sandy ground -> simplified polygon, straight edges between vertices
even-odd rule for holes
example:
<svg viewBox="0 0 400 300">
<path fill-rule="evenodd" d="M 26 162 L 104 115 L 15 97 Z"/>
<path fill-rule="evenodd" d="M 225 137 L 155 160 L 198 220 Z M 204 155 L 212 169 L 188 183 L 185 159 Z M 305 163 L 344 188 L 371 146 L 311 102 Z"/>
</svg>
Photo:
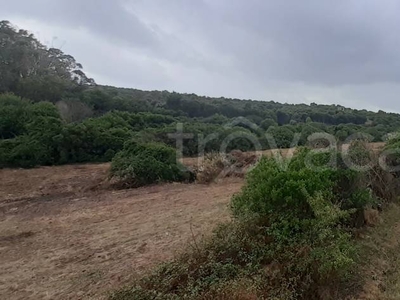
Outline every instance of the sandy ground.
<svg viewBox="0 0 400 300">
<path fill-rule="evenodd" d="M 129 283 L 133 278 L 159 262 L 167 260 L 193 240 L 193 233 L 196 239 L 209 232 L 220 222 L 229 218 L 227 206 L 232 195 L 240 190 L 243 180 L 239 179 L 227 179 L 215 184 L 207 185 L 189 184 L 171 184 L 154 186 L 132 190 L 116 191 L 102 189 L 102 182 L 107 175 L 108 165 L 84 165 L 43 168 L 28 170 L 0 170 L 0 299 L 102 299 L 110 291 Z"/>
</svg>

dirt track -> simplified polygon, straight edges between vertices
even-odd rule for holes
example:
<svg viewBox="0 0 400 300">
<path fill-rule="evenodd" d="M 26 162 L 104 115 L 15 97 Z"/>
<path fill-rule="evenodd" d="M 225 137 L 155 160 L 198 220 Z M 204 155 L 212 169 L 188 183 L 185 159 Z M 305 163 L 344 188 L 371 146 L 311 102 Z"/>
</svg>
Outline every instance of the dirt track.
<svg viewBox="0 0 400 300">
<path fill-rule="evenodd" d="M 229 218 L 227 205 L 231 196 L 241 189 L 242 179 L 228 179 L 212 185 L 182 184 L 169 184 L 124 191 L 114 191 L 102 189 L 102 182 L 106 176 L 108 164 L 98 165 L 69 166 L 20 170 L 0 170 L 0 294 L 2 299 L 98 299 L 104 297 L 107 292 L 128 283 L 134 276 L 146 270 L 151 266 L 172 257 L 176 251 L 181 249 L 192 240 L 192 230 L 196 236 L 210 232 L 217 223 Z"/>
</svg>

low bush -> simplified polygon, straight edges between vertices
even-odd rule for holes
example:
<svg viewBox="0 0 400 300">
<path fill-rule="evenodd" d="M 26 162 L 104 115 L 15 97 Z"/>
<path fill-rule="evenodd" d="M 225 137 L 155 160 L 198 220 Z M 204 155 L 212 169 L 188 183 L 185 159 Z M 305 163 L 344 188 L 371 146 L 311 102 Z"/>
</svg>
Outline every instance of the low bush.
<svg viewBox="0 0 400 300">
<path fill-rule="evenodd" d="M 206 154 L 202 163 L 196 170 L 196 178 L 198 183 L 205 184 L 210 183 L 214 181 L 219 178 L 234 177 L 244 177 L 249 170 L 257 164 L 258 160 L 258 156 L 250 152 L 243 152 L 239 150 L 233 150 L 229 154 L 217 153 L 213 152 Z"/>
<path fill-rule="evenodd" d="M 186 169 L 183 165 L 179 164 L 176 159 L 176 154 L 174 149 L 165 145 L 156 143 L 139 144 L 133 141 L 128 141 L 124 146 L 123 150 L 116 154 L 111 163 L 110 176 L 115 182 L 116 185 L 127 187 L 137 187 L 158 182 L 167 182 L 194 181 L 192 173 Z"/>
<path fill-rule="evenodd" d="M 378 194 L 371 184 L 375 177 L 371 174 L 376 170 L 362 171 L 349 169 L 340 154 L 300 148 L 291 161 L 278 161 L 265 156 L 249 174 L 241 193 L 233 198 L 231 204 L 234 218 L 231 222 L 220 226 L 209 239 L 195 245 L 173 261 L 160 267 L 151 274 L 136 282 L 134 287 L 120 291 L 111 296 L 112 300 L 149 299 L 282 299 L 338 299 L 340 283 L 351 275 L 351 270 L 355 263 L 356 251 L 352 238 L 354 220 L 361 214 L 366 217 L 372 206 L 384 200 L 382 194 Z M 369 217 L 368 222 L 376 221 L 376 211 L 373 219 Z M 368 151 L 355 147 L 353 151 Z M 367 158 L 365 153 L 358 157 Z M 390 177 L 379 177 L 383 180 Z"/>
<path fill-rule="evenodd" d="M 200 165 L 196 171 L 196 178 L 197 182 L 201 184 L 205 184 L 210 183 L 216 180 L 217 178 L 227 166 L 228 166 L 229 162 L 226 156 L 220 153 L 209 153 L 205 155 L 203 163 Z"/>
<path fill-rule="evenodd" d="M 389 140 L 386 145 L 385 148 L 386 159 L 385 159 L 384 163 L 386 163 L 387 167 L 393 171 L 397 176 L 398 177 L 400 177 L 400 167 L 399 169 L 400 163 L 400 139 L 399 135 L 396 135 L 396 136 Z"/>
</svg>

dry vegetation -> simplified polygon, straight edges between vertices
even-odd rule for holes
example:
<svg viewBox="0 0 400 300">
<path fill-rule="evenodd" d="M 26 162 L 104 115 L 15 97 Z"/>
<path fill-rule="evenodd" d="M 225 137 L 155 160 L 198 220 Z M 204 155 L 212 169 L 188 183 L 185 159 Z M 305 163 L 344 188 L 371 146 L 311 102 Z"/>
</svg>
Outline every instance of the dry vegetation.
<svg viewBox="0 0 400 300">
<path fill-rule="evenodd" d="M 126 285 L 158 263 L 172 258 L 174 254 L 210 232 L 219 223 L 230 219 L 227 206 L 233 194 L 239 192 L 243 184 L 243 179 L 239 177 L 225 178 L 209 185 L 189 184 L 168 184 L 123 191 L 110 190 L 105 180 L 110 164 L 99 164 L 41 168 L 28 170 L 0 170 L 0 177 L 0 279 L 0 293 L 4 299 L 94 299 L 105 298 L 107 292 Z M 380 218 L 375 210 L 367 211 L 364 219 L 370 224 L 379 224 L 362 235 L 366 249 L 364 264 L 365 279 L 363 299 L 399 299 L 398 271 L 397 273 L 399 242 L 398 233 L 400 226 L 398 219 L 400 212 L 398 206 L 393 206 L 383 217 L 390 221 L 383 223 L 377 222 Z M 235 299 L 253 299 L 251 291 L 246 292 L 246 282 L 237 282 L 235 288 L 227 297 L 235 295 Z M 194 165 L 198 159 L 185 159 L 185 165 Z M 288 150 L 283 150 L 283 156 L 288 155 Z M 372 261 L 365 259 L 373 256 Z M 270 151 L 263 154 L 271 155 Z M 376 148 L 382 145 L 372 145 Z"/>
<path fill-rule="evenodd" d="M 357 290 L 362 289 L 358 297 L 351 299 L 364 300 L 391 300 L 400 299 L 400 259 L 399 255 L 400 247 L 400 208 L 397 204 L 393 204 L 386 208 L 384 213 L 374 221 L 375 225 L 360 233 L 359 245 L 361 252 L 359 259 L 359 263 L 361 271 L 357 282 L 351 287 Z"/>
<path fill-rule="evenodd" d="M 244 178 L 246 173 L 253 167 L 258 163 L 259 157 L 256 153 L 245 153 L 239 150 L 235 150 L 228 154 L 214 153 L 210 153 L 206 155 L 204 159 L 199 166 L 195 168 L 196 178 L 198 183 L 205 184 L 209 183 L 214 182 L 220 179 L 230 177 L 235 177 Z"/>
<path fill-rule="evenodd" d="M 174 253 L 193 240 L 192 233 L 198 240 L 201 235 L 211 231 L 216 224 L 229 218 L 227 206 L 232 195 L 241 189 L 242 180 L 233 178 L 209 186 L 199 185 L 169 184 L 123 191 L 114 191 L 104 188 L 104 179 L 107 175 L 108 164 L 101 165 L 84 165 L 42 168 L 27 170 L 0 170 L 0 289 L 1 299 L 100 299 L 107 292 L 128 283 L 132 278 L 158 263 L 173 257 Z"/>
</svg>

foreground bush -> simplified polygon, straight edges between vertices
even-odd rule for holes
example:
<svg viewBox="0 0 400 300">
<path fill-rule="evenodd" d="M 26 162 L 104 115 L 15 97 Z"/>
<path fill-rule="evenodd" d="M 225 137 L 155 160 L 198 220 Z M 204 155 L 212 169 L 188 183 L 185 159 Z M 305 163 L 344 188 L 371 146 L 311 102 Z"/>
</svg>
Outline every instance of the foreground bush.
<svg viewBox="0 0 400 300">
<path fill-rule="evenodd" d="M 123 150 L 116 155 L 112 161 L 110 173 L 111 178 L 119 185 L 125 187 L 137 187 L 158 182 L 172 182 L 189 181 L 193 180 L 191 173 L 176 161 L 176 154 L 174 149 L 165 145 L 156 143 L 140 144 L 132 141 L 125 144 Z"/>
<path fill-rule="evenodd" d="M 323 197 L 328 205 L 335 205 L 344 210 L 361 208 L 373 202 L 374 198 L 372 194 L 367 192 L 367 188 L 371 183 L 371 178 L 367 172 L 359 172 L 346 166 L 342 157 L 336 153 L 330 152 L 318 153 L 306 148 L 300 148 L 291 161 L 279 161 L 272 158 L 263 158 L 257 167 L 249 174 L 246 185 L 241 194 L 233 198 L 232 203 L 233 212 L 237 216 L 248 214 L 255 214 L 273 221 L 283 219 L 291 219 L 295 218 L 302 219 L 315 218 L 315 213 L 309 199 L 318 196 Z M 366 150 L 356 148 L 350 152 L 353 156 L 355 151 L 358 157 L 367 156 Z"/>
<path fill-rule="evenodd" d="M 359 172 L 348 168 L 338 153 L 314 153 L 307 149 L 300 149 L 291 161 L 278 161 L 264 157 L 253 171 L 248 175 L 247 182 L 241 193 L 233 198 L 232 207 L 234 218 L 231 222 L 220 226 L 208 240 L 194 243 L 193 247 L 171 262 L 160 267 L 151 274 L 136 282 L 134 287 L 118 292 L 111 296 L 112 300 L 181 299 L 339 299 L 339 284 L 349 276 L 355 261 L 356 253 L 352 237 L 352 226 L 360 211 L 371 208 L 384 200 L 382 194 L 377 194 L 372 182 L 374 177 L 368 172 Z M 366 149 L 356 145 L 351 153 L 367 157 Z M 337 167 L 330 166 L 332 157 L 337 163 Z M 310 167 L 311 161 L 314 167 Z"/>
</svg>

